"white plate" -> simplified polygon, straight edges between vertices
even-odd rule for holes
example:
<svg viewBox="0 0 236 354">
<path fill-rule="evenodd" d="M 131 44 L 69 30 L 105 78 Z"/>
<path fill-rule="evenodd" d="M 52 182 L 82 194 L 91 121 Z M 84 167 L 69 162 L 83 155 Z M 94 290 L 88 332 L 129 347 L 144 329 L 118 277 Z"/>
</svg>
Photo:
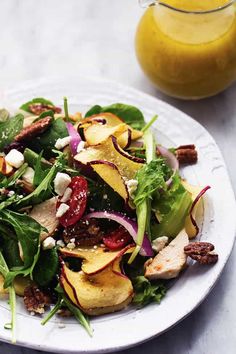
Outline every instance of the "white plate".
<svg viewBox="0 0 236 354">
<path fill-rule="evenodd" d="M 199 152 L 199 161 L 196 166 L 185 168 L 184 173 L 190 182 L 204 186 L 209 184 L 211 188 L 204 201 L 204 218 L 202 229 L 201 239 L 213 242 L 219 254 L 219 260 L 217 264 L 211 267 L 206 267 L 195 264 L 187 269 L 173 285 L 160 305 L 154 304 L 140 310 L 131 307 L 127 310 L 119 313 L 96 318 L 91 321 L 94 331 L 94 335 L 91 339 L 80 326 L 72 320 L 67 320 L 65 328 L 58 328 L 59 320 L 54 318 L 44 327 L 40 325 L 40 319 L 29 315 L 25 311 L 21 301 L 18 301 L 17 312 L 17 344 L 47 351 L 69 353 L 80 353 L 105 352 L 119 350 L 145 341 L 162 333 L 180 321 L 202 302 L 214 285 L 222 270 L 230 254 L 233 245 L 235 234 L 235 213 L 236 209 L 234 197 L 225 165 L 221 154 L 215 142 L 208 132 L 198 123 L 184 113 L 161 101 L 135 90 L 109 81 L 78 77 L 69 79 L 43 80 L 35 82 L 27 82 L 13 90 L 9 90 L 0 97 L 2 106 L 15 108 L 33 97 L 47 97 L 58 105 L 66 94 L 71 108 L 84 111 L 87 107 L 96 104 L 106 105 L 116 102 L 120 102 L 132 104 L 140 108 L 148 121 L 155 114 L 160 115 L 156 125 L 161 134 L 161 140 L 166 136 L 177 145 L 191 143 L 195 144 Z M 9 321 L 10 315 L 7 302 L 0 302 L 0 340 L 10 342 L 12 333 L 3 329 L 4 324 Z"/>
</svg>

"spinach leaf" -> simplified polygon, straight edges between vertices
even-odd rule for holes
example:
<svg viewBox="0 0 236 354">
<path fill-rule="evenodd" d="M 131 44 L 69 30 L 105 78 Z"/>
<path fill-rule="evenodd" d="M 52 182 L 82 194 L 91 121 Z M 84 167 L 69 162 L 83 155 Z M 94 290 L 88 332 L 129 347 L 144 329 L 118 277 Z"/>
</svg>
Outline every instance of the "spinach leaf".
<svg viewBox="0 0 236 354">
<path fill-rule="evenodd" d="M 119 117 L 124 120 L 124 122 L 131 126 L 132 128 L 136 129 L 141 130 L 145 125 L 144 117 L 142 113 L 137 107 L 130 105 L 120 103 L 116 103 L 111 105 L 102 107 L 98 105 L 93 106 L 85 115 L 85 117 L 88 117 L 94 114 L 97 114 L 107 112 L 113 113 Z"/>
<path fill-rule="evenodd" d="M 5 109 L 3 108 L 1 109 L 0 110 L 0 120 L 1 124 L 3 122 L 9 121 L 8 120 L 10 116 L 9 112 Z"/>
<path fill-rule="evenodd" d="M 29 147 L 33 150 L 39 153 L 43 150 L 44 150 L 44 154 L 47 159 L 47 157 L 56 156 L 51 151 L 55 148 L 55 144 L 58 139 L 61 138 L 68 136 L 68 132 L 64 120 L 60 118 L 58 118 L 52 122 L 49 128 L 42 134 L 31 142 L 30 141 Z"/>
<path fill-rule="evenodd" d="M 40 98 L 35 98 L 30 101 L 29 101 L 25 103 L 21 106 L 20 105 L 20 109 L 21 109 L 27 112 L 31 112 L 31 110 L 29 108 L 30 105 L 33 104 L 42 103 L 40 104 L 50 105 L 54 106 L 54 104 L 49 100 L 39 97 Z"/>
<path fill-rule="evenodd" d="M 59 266 L 59 261 L 57 251 L 57 249 L 55 248 L 49 250 L 41 251 L 40 254 L 38 261 L 34 269 L 33 274 L 33 280 L 39 285 L 43 287 L 46 286 L 52 281 L 56 274 Z"/>
<path fill-rule="evenodd" d="M 135 292 L 135 296 L 134 297 L 133 302 L 141 307 L 145 306 L 152 302 L 160 303 L 162 299 L 165 295 L 167 290 L 163 282 L 159 281 L 158 281 L 151 283 L 148 279 L 143 276 L 136 276 L 132 281 L 134 288 Z"/>
<path fill-rule="evenodd" d="M 13 141 L 15 136 L 21 131 L 23 127 L 23 123 L 24 117 L 22 114 L 19 114 L 4 122 L 0 123 L 0 151 L 2 151 L 5 146 L 9 144 Z"/>
<path fill-rule="evenodd" d="M 9 227 L 5 226 L 7 225 L 0 224 L 0 241 L 3 255 L 9 268 L 15 267 L 19 267 L 23 266 L 23 263 L 20 257 L 18 242 L 17 237 L 13 230 Z"/>
<path fill-rule="evenodd" d="M 26 214 L 21 214 L 7 209 L 0 211 L 0 220 L 2 223 L 12 227 L 16 233 L 17 239 L 21 245 L 24 257 L 24 268 L 30 267 L 34 262 L 34 258 L 38 251 L 40 235 L 44 228 L 37 222 Z"/>
<path fill-rule="evenodd" d="M 16 206 L 18 209 L 21 208 L 25 206 L 37 204 L 51 197 L 53 193 L 52 187 L 52 183 L 57 173 L 57 172 L 62 171 L 65 165 L 65 158 L 63 154 L 59 152 L 59 156 L 56 160 L 54 164 L 48 172 L 44 179 L 42 181 L 38 186 L 33 192 L 26 196 L 17 203 Z"/>
</svg>

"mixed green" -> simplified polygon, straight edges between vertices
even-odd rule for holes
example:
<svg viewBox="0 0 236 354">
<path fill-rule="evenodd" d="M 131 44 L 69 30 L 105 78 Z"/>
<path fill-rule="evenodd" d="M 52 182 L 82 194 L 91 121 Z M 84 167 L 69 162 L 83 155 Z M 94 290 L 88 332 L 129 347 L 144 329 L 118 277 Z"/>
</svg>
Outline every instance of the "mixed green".
<svg viewBox="0 0 236 354">
<path fill-rule="evenodd" d="M 15 293 L 23 297 L 26 308 L 31 314 L 45 315 L 42 320 L 43 326 L 54 314 L 72 314 L 92 336 L 89 317 L 124 309 L 130 302 L 141 307 L 153 302 L 159 303 L 166 293 L 170 276 L 158 268 L 150 275 L 147 270 L 153 258 L 185 229 L 193 219 L 192 210 L 194 192 L 182 179 L 179 172 L 175 149 L 169 150 L 157 144 L 151 130 L 151 125 L 156 120 L 156 116 L 146 125 L 142 111 L 135 107 L 119 103 L 104 107 L 97 105 L 90 108 L 84 117 L 79 113 L 71 114 L 64 99 L 64 111 L 45 98 L 35 98 L 21 106 L 18 113 L 13 117 L 5 108 L 0 111 L 0 254 L 1 292 L 9 295 L 12 314 L 11 322 L 4 327 L 11 330 L 15 342 Z"/>
</svg>

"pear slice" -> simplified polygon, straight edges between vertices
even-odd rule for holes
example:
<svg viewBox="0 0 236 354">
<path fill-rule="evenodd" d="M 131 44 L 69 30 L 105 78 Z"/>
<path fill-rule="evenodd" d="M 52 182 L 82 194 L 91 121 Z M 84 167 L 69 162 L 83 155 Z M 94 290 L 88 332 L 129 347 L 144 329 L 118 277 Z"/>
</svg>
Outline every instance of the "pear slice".
<svg viewBox="0 0 236 354">
<path fill-rule="evenodd" d="M 90 315 L 99 315 L 118 311 L 124 308 L 132 301 L 133 293 L 133 289 L 131 281 L 121 273 L 112 271 L 114 266 L 110 265 L 97 274 L 90 276 L 86 275 L 83 271 L 77 272 L 71 271 L 64 263 L 63 265 L 60 280 L 61 284 L 70 300 L 77 306 L 81 308 L 84 312 Z M 117 265 L 116 268 L 120 269 Z"/>
</svg>

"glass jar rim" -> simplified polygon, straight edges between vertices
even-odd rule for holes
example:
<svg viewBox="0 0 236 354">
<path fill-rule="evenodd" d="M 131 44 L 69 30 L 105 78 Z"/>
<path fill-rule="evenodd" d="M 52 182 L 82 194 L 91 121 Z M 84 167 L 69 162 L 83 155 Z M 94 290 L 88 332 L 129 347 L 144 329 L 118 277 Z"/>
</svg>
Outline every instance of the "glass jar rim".
<svg viewBox="0 0 236 354">
<path fill-rule="evenodd" d="M 147 7 L 154 6 L 158 5 L 163 6 L 171 10 L 182 13 L 189 14 L 197 14 L 195 15 L 203 14 L 207 14 L 217 12 L 225 9 L 229 7 L 235 3 L 236 1 L 236 0 L 230 0 L 225 4 L 221 6 L 207 10 L 185 10 L 168 4 L 162 1 L 163 0 L 145 1 L 139 0 L 140 5 L 143 7 Z"/>
</svg>

